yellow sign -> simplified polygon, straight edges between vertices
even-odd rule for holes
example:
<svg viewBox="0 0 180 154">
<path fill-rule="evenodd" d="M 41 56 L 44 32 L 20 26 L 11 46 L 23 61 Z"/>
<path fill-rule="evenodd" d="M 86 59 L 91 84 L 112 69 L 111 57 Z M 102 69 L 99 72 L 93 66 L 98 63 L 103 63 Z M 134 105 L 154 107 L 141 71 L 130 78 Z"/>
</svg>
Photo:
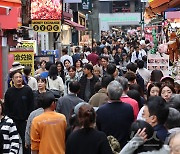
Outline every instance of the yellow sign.
<svg viewBox="0 0 180 154">
<path fill-rule="evenodd" d="M 34 75 L 34 51 L 32 50 L 25 50 L 17 49 L 13 49 L 11 50 L 10 48 L 10 54 L 13 54 L 14 56 L 14 61 L 16 61 L 20 62 L 20 64 L 24 66 L 28 66 L 31 67 L 31 75 Z"/>
<path fill-rule="evenodd" d="M 32 27 L 34 31 L 39 32 L 60 32 L 61 22 L 60 20 L 32 20 Z"/>
<path fill-rule="evenodd" d="M 22 40 L 21 43 L 21 48 L 33 48 L 35 54 L 37 54 L 37 51 L 36 40 Z"/>
</svg>

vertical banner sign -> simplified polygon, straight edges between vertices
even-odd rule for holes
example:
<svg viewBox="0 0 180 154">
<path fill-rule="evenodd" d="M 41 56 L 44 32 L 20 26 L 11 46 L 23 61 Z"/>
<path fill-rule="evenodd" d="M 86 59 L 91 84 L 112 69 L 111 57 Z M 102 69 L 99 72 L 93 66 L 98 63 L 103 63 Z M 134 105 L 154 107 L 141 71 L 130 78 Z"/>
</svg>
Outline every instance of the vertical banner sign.
<svg viewBox="0 0 180 154">
<path fill-rule="evenodd" d="M 85 10 L 92 10 L 92 0 L 82 0 L 82 9 Z"/>
<path fill-rule="evenodd" d="M 60 30 L 61 22 L 60 22 L 62 15 L 62 4 L 61 0 L 31 0 L 31 14 L 32 26 L 34 30 L 34 31 L 39 32 L 60 32 Z"/>
<path fill-rule="evenodd" d="M 33 50 L 23 49 L 14 48 L 10 48 L 10 54 L 14 55 L 14 61 L 16 61 L 20 62 L 20 64 L 24 66 L 28 66 L 31 67 L 31 75 L 35 76 L 34 75 L 34 52 Z"/>
</svg>

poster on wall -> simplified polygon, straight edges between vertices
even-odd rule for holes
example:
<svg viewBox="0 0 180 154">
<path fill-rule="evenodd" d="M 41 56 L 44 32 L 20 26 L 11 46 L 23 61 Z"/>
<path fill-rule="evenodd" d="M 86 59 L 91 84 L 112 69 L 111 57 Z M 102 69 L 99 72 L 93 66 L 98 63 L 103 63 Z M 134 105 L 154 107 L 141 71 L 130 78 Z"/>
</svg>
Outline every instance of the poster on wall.
<svg viewBox="0 0 180 154">
<path fill-rule="evenodd" d="M 62 1 L 60 0 L 31 0 L 31 14 L 32 26 L 34 30 L 34 31 L 41 32 L 60 32 L 60 26 L 61 22 L 60 22 L 62 15 Z"/>
<path fill-rule="evenodd" d="M 159 53 L 155 54 L 148 54 L 147 65 L 147 69 L 150 71 L 157 70 L 161 70 L 164 75 L 165 76 L 169 76 L 169 55 L 163 54 L 160 55 Z"/>
<path fill-rule="evenodd" d="M 34 75 L 34 51 L 29 49 L 12 48 L 11 48 L 10 49 L 9 55 L 10 54 L 14 56 L 14 62 L 20 62 L 20 64 L 24 66 L 28 66 L 31 67 L 31 75 Z"/>
</svg>

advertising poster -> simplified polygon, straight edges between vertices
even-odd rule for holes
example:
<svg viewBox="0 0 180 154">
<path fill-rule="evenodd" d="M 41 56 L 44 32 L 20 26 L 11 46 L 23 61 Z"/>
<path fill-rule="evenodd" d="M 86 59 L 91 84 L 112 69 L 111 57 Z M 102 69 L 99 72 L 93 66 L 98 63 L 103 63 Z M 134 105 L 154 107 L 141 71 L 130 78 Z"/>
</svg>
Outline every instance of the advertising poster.
<svg viewBox="0 0 180 154">
<path fill-rule="evenodd" d="M 150 71 L 157 70 L 161 70 L 163 72 L 164 76 L 169 76 L 169 55 L 163 54 L 160 55 L 159 53 L 155 54 L 148 54 L 147 65 L 147 69 Z"/>
<path fill-rule="evenodd" d="M 34 31 L 41 32 L 60 32 L 60 26 L 61 22 L 60 22 L 62 15 L 62 4 L 61 0 L 31 0 L 31 14 L 32 26 L 34 30 Z"/>
<path fill-rule="evenodd" d="M 35 76 L 34 75 L 34 51 L 32 50 L 21 49 L 15 48 L 10 48 L 10 54 L 13 55 L 14 55 L 14 61 L 16 61 L 20 62 L 20 64 L 24 66 L 28 66 L 31 67 L 31 75 Z"/>
</svg>

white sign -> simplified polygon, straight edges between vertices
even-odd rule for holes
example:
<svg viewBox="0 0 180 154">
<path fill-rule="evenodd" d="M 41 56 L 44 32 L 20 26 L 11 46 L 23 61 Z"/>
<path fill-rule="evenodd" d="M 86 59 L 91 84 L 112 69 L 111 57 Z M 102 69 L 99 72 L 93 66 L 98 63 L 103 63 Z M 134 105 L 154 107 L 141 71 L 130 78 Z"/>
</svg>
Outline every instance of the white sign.
<svg viewBox="0 0 180 154">
<path fill-rule="evenodd" d="M 161 70 L 164 75 L 165 76 L 169 76 L 169 55 L 165 54 L 164 53 L 160 55 L 159 53 L 155 54 L 148 54 L 147 59 L 148 57 L 147 62 L 147 69 L 150 71 L 157 70 Z"/>
<path fill-rule="evenodd" d="M 141 0 L 141 2 L 148 2 L 148 0 Z"/>
<path fill-rule="evenodd" d="M 82 0 L 64 0 L 65 3 L 82 3 Z"/>
</svg>

